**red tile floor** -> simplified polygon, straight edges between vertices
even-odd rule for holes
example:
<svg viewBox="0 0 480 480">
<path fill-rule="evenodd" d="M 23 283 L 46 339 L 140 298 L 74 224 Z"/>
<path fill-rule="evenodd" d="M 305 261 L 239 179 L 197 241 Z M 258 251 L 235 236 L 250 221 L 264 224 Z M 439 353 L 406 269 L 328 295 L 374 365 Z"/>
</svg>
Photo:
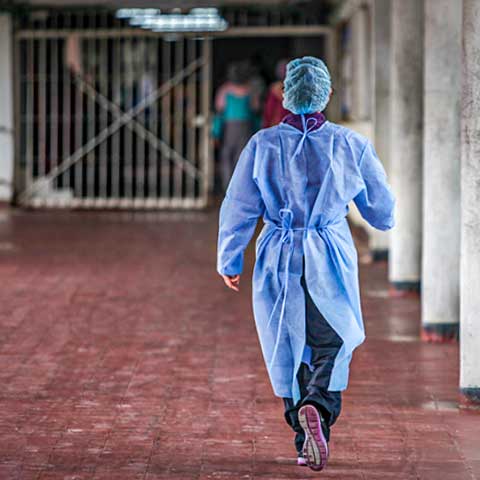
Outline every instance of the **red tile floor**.
<svg viewBox="0 0 480 480">
<path fill-rule="evenodd" d="M 423 344 L 418 341 L 419 305 L 418 298 L 388 298 L 385 263 L 362 267 L 363 300 L 368 340 L 355 354 L 350 387 L 345 396 L 343 414 L 334 428 L 329 467 L 319 474 L 295 465 L 291 434 L 282 417 L 281 401 L 272 395 L 260 353 L 250 306 L 249 275 L 245 275 L 240 295 L 226 290 L 215 273 L 216 213 L 163 214 L 99 213 L 31 213 L 2 210 L 0 214 L 0 385 L 0 480 L 161 479 L 301 479 L 306 478 L 384 480 L 423 479 L 447 480 L 480 479 L 480 411 L 458 409 L 458 346 Z M 249 253 L 248 272 L 253 262 Z"/>
</svg>

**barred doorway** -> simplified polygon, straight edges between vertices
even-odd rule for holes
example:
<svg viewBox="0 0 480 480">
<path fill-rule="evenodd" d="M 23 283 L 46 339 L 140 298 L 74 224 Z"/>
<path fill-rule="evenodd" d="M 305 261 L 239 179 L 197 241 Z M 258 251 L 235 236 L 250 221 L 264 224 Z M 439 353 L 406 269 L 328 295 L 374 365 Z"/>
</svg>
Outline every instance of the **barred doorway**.
<svg viewBox="0 0 480 480">
<path fill-rule="evenodd" d="M 166 38 L 148 31 L 123 32 L 113 29 L 54 29 L 50 30 L 18 30 L 16 37 L 17 79 L 17 140 L 18 144 L 17 179 L 17 203 L 27 207 L 106 208 L 201 208 L 206 206 L 211 183 L 209 124 L 211 69 L 211 41 L 205 38 L 183 37 Z"/>
</svg>

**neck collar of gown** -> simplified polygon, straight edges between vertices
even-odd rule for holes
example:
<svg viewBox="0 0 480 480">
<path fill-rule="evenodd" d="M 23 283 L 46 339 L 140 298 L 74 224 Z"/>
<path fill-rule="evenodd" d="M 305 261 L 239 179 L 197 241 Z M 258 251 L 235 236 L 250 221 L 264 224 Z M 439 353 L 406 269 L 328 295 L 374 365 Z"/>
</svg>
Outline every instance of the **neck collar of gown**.
<svg viewBox="0 0 480 480">
<path fill-rule="evenodd" d="M 282 119 L 282 123 L 288 124 L 298 129 L 298 130 L 303 131 L 303 127 L 301 115 L 297 114 L 289 113 Z M 312 131 L 317 129 L 321 127 L 326 120 L 326 116 L 320 112 L 313 112 L 315 113 L 304 114 L 305 119 L 313 118 L 317 121 L 311 128 Z"/>
</svg>

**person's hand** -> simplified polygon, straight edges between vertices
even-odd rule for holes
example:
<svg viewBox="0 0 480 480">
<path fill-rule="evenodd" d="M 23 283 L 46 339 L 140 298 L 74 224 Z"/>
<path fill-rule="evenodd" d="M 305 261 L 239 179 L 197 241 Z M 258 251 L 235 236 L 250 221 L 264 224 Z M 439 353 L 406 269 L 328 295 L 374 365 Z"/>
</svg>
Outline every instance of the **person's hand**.
<svg viewBox="0 0 480 480">
<path fill-rule="evenodd" d="M 235 291 L 239 292 L 240 275 L 221 275 L 223 279 L 226 286 L 231 289 Z"/>
</svg>

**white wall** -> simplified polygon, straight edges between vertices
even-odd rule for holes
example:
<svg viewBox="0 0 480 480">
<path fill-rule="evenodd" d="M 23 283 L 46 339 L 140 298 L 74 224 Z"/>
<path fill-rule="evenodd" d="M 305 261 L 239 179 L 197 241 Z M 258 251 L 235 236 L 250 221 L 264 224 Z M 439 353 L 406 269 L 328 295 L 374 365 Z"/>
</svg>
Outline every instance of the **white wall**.
<svg viewBox="0 0 480 480">
<path fill-rule="evenodd" d="M 13 66 L 12 57 L 12 27 L 10 15 L 6 14 L 0 14 L 0 201 L 10 201 L 13 190 L 14 147 L 14 135 L 13 130 L 14 126 L 13 105 L 13 75 L 12 70 Z"/>
<path fill-rule="evenodd" d="M 460 246 L 460 104 L 462 61 L 462 4 L 448 0 L 425 0 L 425 67 L 424 96 L 423 203 L 425 207 L 423 211 L 422 282 L 422 321 L 424 325 L 454 324 L 459 322 L 459 268 Z"/>
<path fill-rule="evenodd" d="M 478 27 L 480 20 L 480 0 L 465 0 L 463 6 L 463 48 L 462 122 L 461 187 L 461 264 L 460 289 L 461 303 L 460 307 L 461 317 L 460 340 L 461 366 L 460 385 L 464 393 L 480 394 L 480 263 L 480 222 L 478 206 L 480 202 L 480 164 L 478 156 L 480 149 L 480 139 L 478 134 L 480 111 L 480 32 Z"/>
</svg>

